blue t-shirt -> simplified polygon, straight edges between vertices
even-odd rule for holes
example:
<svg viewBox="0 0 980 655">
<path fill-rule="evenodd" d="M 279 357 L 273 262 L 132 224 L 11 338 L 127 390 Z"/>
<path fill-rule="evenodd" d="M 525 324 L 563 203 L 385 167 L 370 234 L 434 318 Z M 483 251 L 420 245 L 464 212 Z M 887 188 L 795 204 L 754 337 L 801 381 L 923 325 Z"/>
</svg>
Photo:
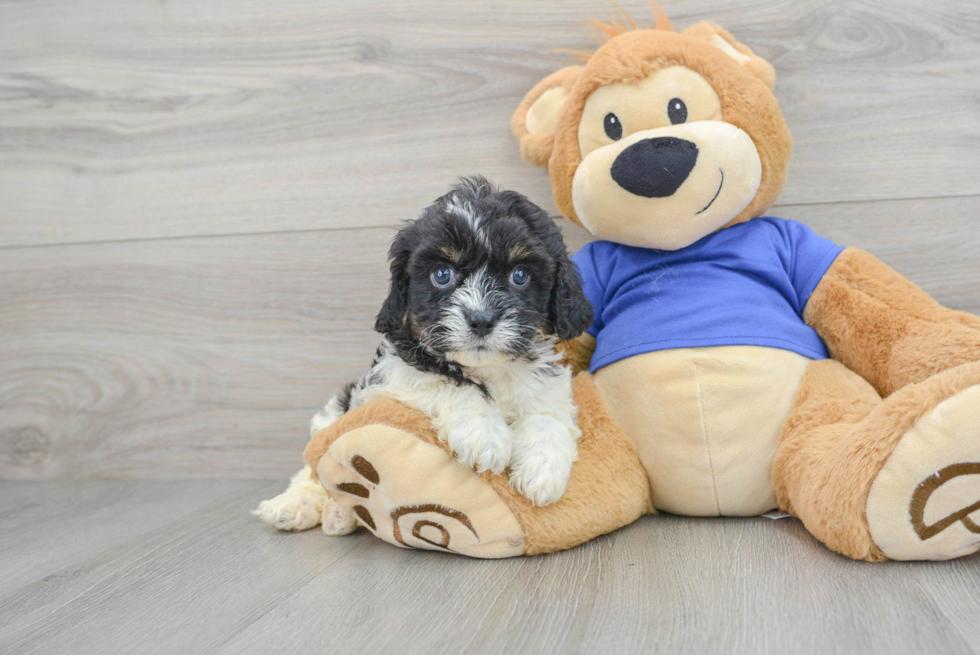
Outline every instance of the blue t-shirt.
<svg viewBox="0 0 980 655">
<path fill-rule="evenodd" d="M 602 241 L 589 243 L 573 257 L 580 271 L 585 295 L 593 305 L 595 320 L 588 332 L 596 338 L 596 349 L 589 368 L 592 372 L 627 357 L 653 351 L 682 348 L 733 345 L 756 345 L 788 350 L 816 360 L 829 357 L 826 349 L 817 332 L 805 324 L 801 316 L 809 297 L 843 248 L 821 237 L 802 223 L 764 216 L 714 233 L 681 250 L 667 251 L 633 247 Z"/>
</svg>

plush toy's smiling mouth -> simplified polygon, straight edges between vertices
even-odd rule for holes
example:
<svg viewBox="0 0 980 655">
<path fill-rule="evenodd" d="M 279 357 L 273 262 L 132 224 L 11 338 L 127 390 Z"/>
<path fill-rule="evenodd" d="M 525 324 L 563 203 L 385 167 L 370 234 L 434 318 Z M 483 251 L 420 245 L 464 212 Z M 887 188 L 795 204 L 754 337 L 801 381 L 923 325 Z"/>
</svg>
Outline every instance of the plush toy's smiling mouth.
<svg viewBox="0 0 980 655">
<path fill-rule="evenodd" d="M 715 195 L 711 200 L 702 210 L 698 211 L 695 215 L 698 215 L 706 211 L 713 204 L 720 194 L 722 188 L 724 184 L 724 171 L 719 168 L 719 170 L 721 177 L 720 183 Z"/>
</svg>

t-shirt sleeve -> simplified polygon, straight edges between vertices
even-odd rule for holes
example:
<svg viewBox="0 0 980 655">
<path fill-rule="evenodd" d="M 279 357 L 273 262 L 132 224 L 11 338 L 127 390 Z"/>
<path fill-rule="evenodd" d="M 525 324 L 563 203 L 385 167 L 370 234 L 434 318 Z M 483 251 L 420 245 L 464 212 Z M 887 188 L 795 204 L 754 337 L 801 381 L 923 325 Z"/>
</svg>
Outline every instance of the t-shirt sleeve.
<svg viewBox="0 0 980 655">
<path fill-rule="evenodd" d="M 578 268 L 584 294 L 592 306 L 594 319 L 593 323 L 587 331 L 591 335 L 595 337 L 602 327 L 602 318 L 604 287 L 595 260 L 595 242 L 586 245 L 571 258 Z"/>
<path fill-rule="evenodd" d="M 801 313 L 811 295 L 830 267 L 844 248 L 817 234 L 809 227 L 796 221 L 785 221 L 785 236 L 792 253 L 790 274 L 792 283 L 799 299 L 799 308 Z"/>
</svg>

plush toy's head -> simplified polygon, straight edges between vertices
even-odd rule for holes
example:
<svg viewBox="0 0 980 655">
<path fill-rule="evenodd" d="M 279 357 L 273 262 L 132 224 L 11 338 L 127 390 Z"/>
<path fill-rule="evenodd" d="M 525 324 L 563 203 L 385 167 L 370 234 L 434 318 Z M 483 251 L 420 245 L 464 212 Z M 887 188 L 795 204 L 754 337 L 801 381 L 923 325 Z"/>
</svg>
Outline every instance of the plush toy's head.
<svg viewBox="0 0 980 655">
<path fill-rule="evenodd" d="M 629 245 L 670 250 L 682 248 L 721 228 L 759 216 L 776 200 L 784 181 L 793 142 L 771 89 L 775 79 L 773 67 L 716 25 L 702 22 L 680 33 L 672 31 L 662 18 L 657 29 L 628 29 L 622 25 L 599 25 L 611 38 L 581 66 L 569 66 L 545 78 L 527 94 L 512 119 L 525 161 L 549 168 L 556 205 L 564 215 L 600 238 Z"/>
</svg>

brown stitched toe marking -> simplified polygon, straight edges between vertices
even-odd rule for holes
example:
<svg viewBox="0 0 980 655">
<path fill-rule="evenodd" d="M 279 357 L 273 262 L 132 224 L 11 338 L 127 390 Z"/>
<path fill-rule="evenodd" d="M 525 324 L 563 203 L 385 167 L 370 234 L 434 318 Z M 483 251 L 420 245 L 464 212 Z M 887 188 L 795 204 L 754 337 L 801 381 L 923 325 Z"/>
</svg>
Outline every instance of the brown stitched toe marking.
<svg viewBox="0 0 980 655">
<path fill-rule="evenodd" d="M 448 530 L 439 524 L 428 520 L 420 520 L 413 526 L 413 536 L 420 540 L 435 546 L 447 549 L 450 541 L 450 536 Z M 427 526 L 434 527 L 440 530 L 442 535 L 440 543 L 435 542 L 428 539 L 421 535 L 421 529 Z"/>
<path fill-rule="evenodd" d="M 980 474 L 980 463 L 972 462 L 954 464 L 944 468 L 924 480 L 916 489 L 912 497 L 909 511 L 911 523 L 920 540 L 924 541 L 940 533 L 957 522 L 961 522 L 970 532 L 980 534 L 980 527 L 969 518 L 970 514 L 980 509 L 980 501 L 951 514 L 931 525 L 924 525 L 924 514 L 926 505 L 931 495 L 945 483 L 960 476 Z"/>
<path fill-rule="evenodd" d="M 355 483 L 339 483 L 337 486 L 338 490 L 348 494 L 364 498 L 368 498 L 370 494 L 369 490 L 361 484 Z"/>
<path fill-rule="evenodd" d="M 355 513 L 370 529 L 376 531 L 376 526 L 373 518 L 367 508 L 361 505 L 356 505 L 352 508 Z"/>
<path fill-rule="evenodd" d="M 380 477 L 377 471 L 373 465 L 363 457 L 359 455 L 355 455 L 351 460 L 351 465 L 356 472 L 364 478 L 376 485 L 380 482 Z"/>
<path fill-rule="evenodd" d="M 421 513 L 436 513 L 457 521 L 463 524 L 478 540 L 479 537 L 468 516 L 460 511 L 451 509 L 437 504 L 419 504 L 421 505 L 403 506 L 392 511 L 391 516 L 393 523 L 393 536 L 401 545 L 410 546 L 404 541 L 398 519 L 408 514 Z M 449 550 L 450 536 L 449 531 L 440 524 L 425 520 L 421 520 L 415 523 L 413 530 L 413 535 L 421 540 L 436 546 Z M 421 528 L 427 525 L 438 528 L 443 534 L 442 543 L 435 543 L 421 536 Z"/>
</svg>

